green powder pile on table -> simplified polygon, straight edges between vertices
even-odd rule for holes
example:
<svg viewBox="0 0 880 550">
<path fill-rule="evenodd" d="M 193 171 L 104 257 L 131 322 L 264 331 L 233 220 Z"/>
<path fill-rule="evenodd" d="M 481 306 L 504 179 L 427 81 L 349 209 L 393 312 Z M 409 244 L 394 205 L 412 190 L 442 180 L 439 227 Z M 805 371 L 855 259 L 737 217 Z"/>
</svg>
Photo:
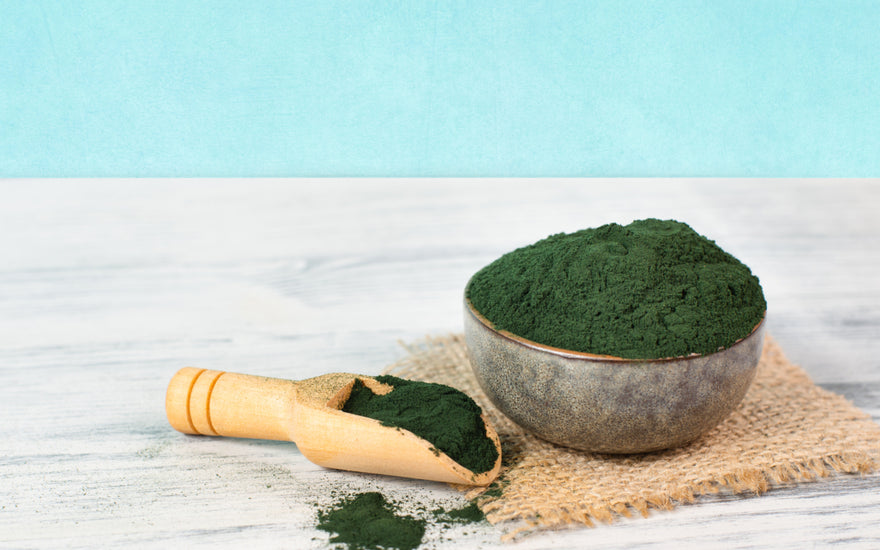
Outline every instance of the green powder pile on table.
<svg viewBox="0 0 880 550">
<path fill-rule="evenodd" d="M 504 255 L 474 275 L 465 293 L 475 309 L 497 328 L 544 345 L 575 351 L 633 359 L 650 359 L 712 353 L 747 336 L 762 319 L 767 306 L 758 280 L 745 265 L 684 223 L 671 220 L 645 219 L 625 225 L 610 224 L 569 234 L 557 234 Z"/>
<path fill-rule="evenodd" d="M 428 524 L 445 525 L 475 523 L 485 521 L 485 517 L 475 504 L 471 503 L 460 509 L 447 510 L 440 508 L 433 510 L 430 517 L 419 517 L 399 513 L 396 505 L 377 492 L 365 492 L 341 499 L 328 509 L 318 512 L 318 529 L 331 533 L 330 542 L 344 544 L 348 550 L 412 550 L 421 545 Z"/>
<path fill-rule="evenodd" d="M 425 531 L 426 521 L 410 516 L 398 514 L 378 491 L 359 494 L 341 501 L 332 508 L 319 513 L 318 522 L 318 529 L 331 533 L 330 542 L 346 544 L 350 550 L 369 550 L 377 548 L 393 548 L 401 550 L 412 550 L 420 545 Z"/>
</svg>

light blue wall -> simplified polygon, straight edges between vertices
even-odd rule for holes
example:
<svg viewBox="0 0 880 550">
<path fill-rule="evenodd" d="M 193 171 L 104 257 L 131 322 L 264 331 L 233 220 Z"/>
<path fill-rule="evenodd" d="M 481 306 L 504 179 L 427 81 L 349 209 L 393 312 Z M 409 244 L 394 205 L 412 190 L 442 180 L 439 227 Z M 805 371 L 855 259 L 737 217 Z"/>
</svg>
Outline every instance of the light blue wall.
<svg viewBox="0 0 880 550">
<path fill-rule="evenodd" d="M 211 2 L 175 1 L 65 2 L 0 0 L 0 175 L 78 176 L 515 175 L 771 175 L 840 176 L 880 175 L 880 1 L 774 0 L 533 2 L 389 2 Z"/>
</svg>

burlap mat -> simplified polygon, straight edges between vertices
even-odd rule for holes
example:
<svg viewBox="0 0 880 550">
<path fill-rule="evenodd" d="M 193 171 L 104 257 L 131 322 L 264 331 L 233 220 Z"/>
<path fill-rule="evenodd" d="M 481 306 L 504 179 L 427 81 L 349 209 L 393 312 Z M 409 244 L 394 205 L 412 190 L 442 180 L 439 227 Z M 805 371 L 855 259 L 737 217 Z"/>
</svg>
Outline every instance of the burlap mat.
<svg viewBox="0 0 880 550">
<path fill-rule="evenodd" d="M 637 512 L 646 516 L 651 508 L 670 509 L 680 503 L 692 502 L 699 495 L 726 489 L 735 493 L 761 494 L 776 483 L 809 481 L 838 472 L 863 473 L 875 470 L 880 458 L 880 427 L 846 399 L 816 386 L 802 369 L 790 363 L 773 340 L 768 336 L 755 380 L 740 407 L 720 425 L 687 447 L 641 455 L 618 456 L 587 453 L 556 446 L 526 433 L 494 408 L 480 389 L 470 368 L 462 335 L 430 339 L 406 347 L 411 355 L 385 370 L 397 376 L 446 384 L 457 388 L 472 396 L 483 408 L 500 435 L 504 465 L 497 482 L 487 490 L 461 487 L 471 499 L 476 497 L 488 520 L 502 529 L 505 538 L 549 528 L 611 520 Z"/>
</svg>

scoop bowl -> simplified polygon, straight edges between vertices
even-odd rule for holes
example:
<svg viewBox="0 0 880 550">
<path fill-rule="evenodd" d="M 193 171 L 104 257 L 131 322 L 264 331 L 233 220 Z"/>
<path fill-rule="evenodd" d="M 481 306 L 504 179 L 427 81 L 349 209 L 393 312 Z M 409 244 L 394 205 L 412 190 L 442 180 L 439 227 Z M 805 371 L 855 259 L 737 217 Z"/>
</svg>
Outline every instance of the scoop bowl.
<svg viewBox="0 0 880 550">
<path fill-rule="evenodd" d="M 765 320 L 760 321 L 749 335 L 726 348 L 710 354 L 661 359 L 635 360 L 570 351 L 543 345 L 497 329 L 465 297 L 464 329 L 470 362 L 479 384 L 496 407 L 517 424 L 535 435 L 553 443 L 585 451 L 616 454 L 641 453 L 681 446 L 699 437 L 727 417 L 741 402 L 754 378 L 763 345 Z"/>
</svg>

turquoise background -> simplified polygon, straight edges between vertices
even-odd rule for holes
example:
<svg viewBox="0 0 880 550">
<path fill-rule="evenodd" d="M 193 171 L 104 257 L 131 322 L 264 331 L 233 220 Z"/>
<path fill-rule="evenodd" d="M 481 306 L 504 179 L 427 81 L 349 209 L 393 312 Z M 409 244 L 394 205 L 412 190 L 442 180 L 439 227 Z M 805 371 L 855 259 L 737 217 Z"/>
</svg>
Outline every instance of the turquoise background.
<svg viewBox="0 0 880 550">
<path fill-rule="evenodd" d="M 74 2 L 0 1 L 0 176 L 343 176 L 349 175 L 488 176 L 859 176 L 880 174 L 880 1 L 716 1 L 468 2 L 184 2 L 180 1 Z"/>
</svg>

